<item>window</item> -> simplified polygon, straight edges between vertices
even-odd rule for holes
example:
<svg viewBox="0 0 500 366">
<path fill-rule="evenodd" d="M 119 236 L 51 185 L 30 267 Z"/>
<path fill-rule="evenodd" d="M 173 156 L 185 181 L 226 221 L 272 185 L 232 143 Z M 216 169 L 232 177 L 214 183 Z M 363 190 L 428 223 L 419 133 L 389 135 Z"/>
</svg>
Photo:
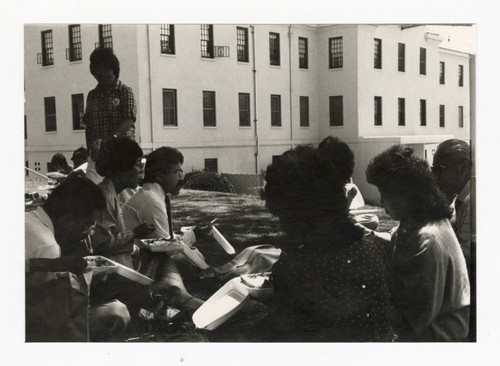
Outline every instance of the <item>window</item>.
<svg viewBox="0 0 500 366">
<path fill-rule="evenodd" d="M 55 131 L 57 130 L 56 121 L 56 110 L 55 97 L 45 97 L 44 99 L 45 117 L 45 129 L 47 132 L 51 131 Z"/>
<path fill-rule="evenodd" d="M 439 108 L 439 126 L 441 127 L 445 127 L 445 107 L 444 105 L 440 105 Z"/>
<path fill-rule="evenodd" d="M 329 68 L 342 68 L 343 66 L 343 38 L 341 37 L 335 37 L 333 38 L 329 38 Z"/>
<path fill-rule="evenodd" d="M 398 98 L 398 126 L 405 126 L 405 99 L 403 98 Z"/>
<path fill-rule="evenodd" d="M 160 48 L 162 54 L 175 54 L 175 33 L 173 24 L 161 24 L 160 27 Z"/>
<path fill-rule="evenodd" d="M 213 25 L 209 24 L 202 24 L 201 27 L 201 36 L 200 40 L 201 44 L 201 57 L 206 58 L 214 58 L 214 48 L 213 29 Z"/>
<path fill-rule="evenodd" d="M 459 128 L 463 128 L 464 126 L 464 119 L 463 110 L 463 106 L 459 106 L 458 109 L 458 126 Z"/>
<path fill-rule="evenodd" d="M 374 41 L 374 68 L 379 69 L 383 68 L 382 67 L 382 40 L 380 39 L 375 38 Z"/>
<path fill-rule="evenodd" d="M 49 30 L 41 32 L 42 52 L 42 65 L 45 66 L 53 65 L 54 63 L 53 44 L 53 39 L 52 30 Z"/>
<path fill-rule="evenodd" d="M 405 72 L 405 44 L 401 43 L 398 43 L 398 71 L 403 72 Z"/>
<path fill-rule="evenodd" d="M 162 89 L 163 101 L 163 126 L 178 126 L 177 115 L 177 104 L 176 89 Z"/>
<path fill-rule="evenodd" d="M 463 65 L 459 65 L 458 68 L 458 86 L 463 87 Z"/>
<path fill-rule="evenodd" d="M 69 25 L 68 29 L 69 31 L 69 61 L 74 62 L 72 61 L 77 61 L 82 60 L 82 53 L 81 32 L 80 25 Z"/>
<path fill-rule="evenodd" d="M 280 66 L 280 37 L 279 33 L 275 33 L 271 32 L 269 34 L 269 43 L 270 61 L 270 65 Z"/>
<path fill-rule="evenodd" d="M 300 126 L 303 127 L 309 127 L 309 97 L 307 96 L 300 96 Z"/>
<path fill-rule="evenodd" d="M 377 126 L 382 126 L 382 97 L 378 96 L 375 96 L 374 99 L 374 125 Z"/>
<path fill-rule="evenodd" d="M 343 126 L 343 96 L 330 96 L 329 99 L 330 124 L 330 126 Z"/>
<path fill-rule="evenodd" d="M 444 62 L 440 62 L 439 82 L 439 83 L 444 85 L 445 83 L 445 64 Z"/>
<path fill-rule="evenodd" d="M 420 54 L 419 69 L 420 75 L 426 75 L 426 49 L 424 48 L 420 48 Z"/>
<path fill-rule="evenodd" d="M 237 27 L 237 61 L 242 62 L 249 62 L 248 41 L 248 28 L 241 27 Z"/>
<path fill-rule="evenodd" d="M 214 158 L 204 159 L 204 170 L 208 172 L 211 172 L 218 173 L 218 159 Z"/>
<path fill-rule="evenodd" d="M 281 127 L 281 96 L 279 95 L 271 95 L 271 126 L 276 127 Z"/>
<path fill-rule="evenodd" d="M 426 100 L 422 99 L 420 99 L 420 126 L 426 126 Z"/>
<path fill-rule="evenodd" d="M 40 172 L 41 171 L 40 162 L 35 162 L 34 165 L 34 170 L 38 172 Z"/>
<path fill-rule="evenodd" d="M 27 129 L 27 116 L 25 113 L 24 118 L 24 139 L 26 140 L 28 138 Z"/>
<path fill-rule="evenodd" d="M 308 40 L 307 38 L 299 37 L 298 39 L 299 45 L 298 43 L 299 57 L 299 68 L 306 69 L 308 68 Z"/>
<path fill-rule="evenodd" d="M 203 91 L 203 125 L 206 127 L 216 127 L 216 111 L 215 92 L 211 91 Z"/>
<path fill-rule="evenodd" d="M 100 24 L 99 27 L 99 46 L 103 48 L 113 48 L 112 33 L 111 28 L 111 24 Z"/>
<path fill-rule="evenodd" d="M 242 127 L 250 127 L 250 94 L 248 93 L 239 93 L 238 103 L 239 105 L 239 126 Z"/>
<path fill-rule="evenodd" d="M 73 94 L 72 96 L 71 94 L 72 110 L 73 130 L 82 130 L 86 127 L 85 126 L 83 122 L 84 108 L 84 94 Z"/>
</svg>

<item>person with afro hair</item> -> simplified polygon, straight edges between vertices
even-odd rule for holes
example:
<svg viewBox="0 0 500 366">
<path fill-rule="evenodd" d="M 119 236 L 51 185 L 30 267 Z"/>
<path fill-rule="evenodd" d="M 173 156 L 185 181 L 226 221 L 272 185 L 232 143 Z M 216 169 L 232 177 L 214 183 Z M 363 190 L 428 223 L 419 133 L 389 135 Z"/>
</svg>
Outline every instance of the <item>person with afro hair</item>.
<svg viewBox="0 0 500 366">
<path fill-rule="evenodd" d="M 392 315 L 393 328 L 402 341 L 462 341 L 466 339 L 469 327 L 470 305 L 470 288 L 465 261 L 458 242 L 450 223 L 451 211 L 446 197 L 439 188 L 435 177 L 426 161 L 415 156 L 411 148 L 395 145 L 375 157 L 368 166 L 366 172 L 367 181 L 377 187 L 380 193 L 382 204 L 392 218 L 399 221 L 399 225 L 392 235 L 391 240 L 392 249 L 389 261 Z"/>
</svg>

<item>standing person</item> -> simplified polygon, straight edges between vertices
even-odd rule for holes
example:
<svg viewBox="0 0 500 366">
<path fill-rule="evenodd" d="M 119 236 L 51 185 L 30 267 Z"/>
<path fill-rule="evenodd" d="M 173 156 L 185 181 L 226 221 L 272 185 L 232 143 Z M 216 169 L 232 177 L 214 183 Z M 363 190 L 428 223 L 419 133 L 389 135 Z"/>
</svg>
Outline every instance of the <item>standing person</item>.
<svg viewBox="0 0 500 366">
<path fill-rule="evenodd" d="M 374 158 L 367 167 L 366 173 L 367 181 L 378 187 L 381 197 L 381 201 L 389 215 L 400 222 L 390 241 L 393 247 L 390 257 L 392 321 L 394 329 L 402 341 L 464 341 L 468 335 L 470 311 L 470 288 L 465 261 L 458 242 L 449 221 L 451 210 L 445 196 L 440 190 L 427 162 L 414 156 L 412 149 L 395 145 Z"/>
<path fill-rule="evenodd" d="M 471 162 L 471 154 L 469 145 L 463 141 L 455 139 L 451 139 L 440 143 L 434 155 L 432 171 L 437 178 L 440 188 L 447 196 L 454 210 L 453 226 L 468 266 L 470 266 L 471 238 L 470 198 Z"/>
<path fill-rule="evenodd" d="M 47 294 L 51 283 L 61 278 L 59 272 L 70 272 L 80 275 L 86 268 L 86 262 L 82 257 L 87 255 L 85 245 L 79 242 L 87 233 L 95 219 L 96 212 L 104 208 L 105 202 L 101 191 L 88 179 L 81 177 L 70 177 L 53 190 L 45 205 L 25 214 L 25 244 L 26 276 L 25 280 L 26 292 L 26 339 L 36 341 L 69 341 L 68 336 L 75 336 L 76 329 L 71 329 L 54 309 L 58 302 L 63 300 L 53 294 Z M 130 320 L 130 316 L 125 305 L 114 299 L 110 299 L 104 303 L 96 303 L 88 310 L 88 315 L 91 340 L 99 340 L 119 334 L 125 331 Z"/>
<path fill-rule="evenodd" d="M 119 80 L 120 70 L 119 62 L 112 49 L 99 47 L 94 50 L 90 57 L 90 71 L 99 84 L 88 93 L 85 113 L 84 117 L 86 141 L 90 156 L 86 176 L 97 184 L 104 178 L 95 171 L 95 160 L 102 141 L 108 138 L 120 136 L 126 136 L 135 141 L 135 126 L 137 108 L 132 89 L 124 84 Z"/>
</svg>

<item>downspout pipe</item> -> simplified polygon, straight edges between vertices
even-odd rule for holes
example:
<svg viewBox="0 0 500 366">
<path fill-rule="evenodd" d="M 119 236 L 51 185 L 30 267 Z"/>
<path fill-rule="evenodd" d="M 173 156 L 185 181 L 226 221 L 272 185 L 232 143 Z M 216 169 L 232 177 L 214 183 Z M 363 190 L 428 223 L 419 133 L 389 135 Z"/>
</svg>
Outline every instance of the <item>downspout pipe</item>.
<svg viewBox="0 0 500 366">
<path fill-rule="evenodd" d="M 256 147 L 254 155 L 255 159 L 255 174 L 260 174 L 260 165 L 259 161 L 260 147 L 259 134 L 257 112 L 257 77 L 256 62 L 255 49 L 256 51 L 255 42 L 255 30 L 253 25 L 250 25 L 251 32 L 252 38 L 252 63 L 253 85 L 253 105 L 254 127 L 255 141 Z"/>
<path fill-rule="evenodd" d="M 289 59 L 289 110 L 290 132 L 290 147 L 292 148 L 294 147 L 293 138 L 293 107 L 292 84 L 292 58 L 291 54 L 292 42 L 292 30 L 291 32 L 292 25 L 289 25 L 288 29 L 288 33 Z"/>
<path fill-rule="evenodd" d="M 150 25 L 146 25 L 147 36 L 147 40 L 148 68 L 148 79 L 150 95 L 149 98 L 150 104 L 149 102 L 150 112 L 151 143 L 152 151 L 156 150 L 155 149 L 154 129 L 153 118 L 153 106 L 152 83 L 151 59 L 150 38 L 150 34 L 149 29 Z"/>
</svg>

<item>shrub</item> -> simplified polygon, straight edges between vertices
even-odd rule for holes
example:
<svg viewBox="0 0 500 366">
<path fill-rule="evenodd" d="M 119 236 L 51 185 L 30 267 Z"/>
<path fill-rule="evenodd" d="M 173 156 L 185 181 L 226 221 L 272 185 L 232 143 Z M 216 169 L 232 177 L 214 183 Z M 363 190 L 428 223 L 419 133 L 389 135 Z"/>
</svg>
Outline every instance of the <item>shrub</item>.
<svg viewBox="0 0 500 366">
<path fill-rule="evenodd" d="M 185 183 L 185 188 L 188 189 L 219 192 L 234 193 L 235 191 L 233 184 L 226 178 L 219 174 L 214 172 L 202 171 L 192 171 L 194 172 L 187 173 L 185 177 L 186 185 Z"/>
</svg>

